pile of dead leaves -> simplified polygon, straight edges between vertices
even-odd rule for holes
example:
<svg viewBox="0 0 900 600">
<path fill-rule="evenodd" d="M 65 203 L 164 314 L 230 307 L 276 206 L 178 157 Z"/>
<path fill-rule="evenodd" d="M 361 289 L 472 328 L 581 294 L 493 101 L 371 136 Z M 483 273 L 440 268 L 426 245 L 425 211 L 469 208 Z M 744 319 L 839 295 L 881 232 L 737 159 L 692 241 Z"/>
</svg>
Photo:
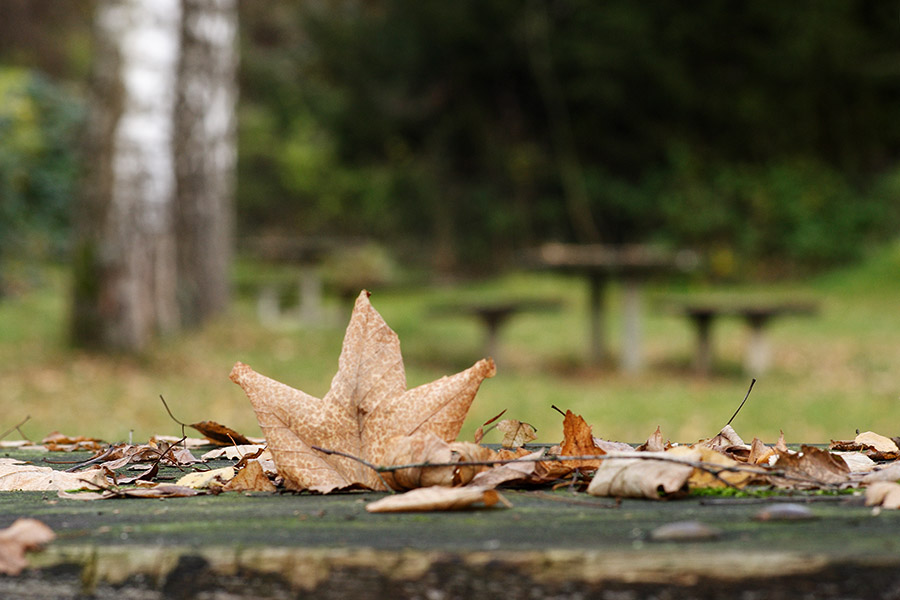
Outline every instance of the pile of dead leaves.
<svg viewBox="0 0 900 600">
<path fill-rule="evenodd" d="M 284 491 L 326 493 L 356 489 L 397 492 L 367 506 L 370 511 L 446 510 L 479 504 L 508 504 L 496 489 L 506 487 L 570 487 L 598 496 L 659 499 L 678 498 L 697 488 L 761 486 L 793 490 L 867 488 L 868 503 L 891 508 L 900 507 L 900 451 L 897 440 L 866 431 L 851 441 L 834 441 L 828 449 L 814 446 L 788 447 L 783 436 L 771 447 L 755 438 L 748 444 L 728 424 L 714 437 L 686 445 L 666 442 L 659 428 L 639 447 L 599 439 L 581 416 L 563 410 L 563 439 L 558 445 L 534 444 L 536 433 L 528 423 L 496 417 L 477 430 L 475 442 L 456 441 L 464 420 L 482 382 L 496 373 L 493 361 L 484 358 L 462 372 L 407 390 L 399 339 L 362 292 L 356 301 L 330 391 L 319 399 L 262 375 L 238 362 L 230 376 L 247 393 L 265 437 L 263 444 L 209 421 L 191 425 L 206 437 L 197 443 L 213 443 L 223 448 L 195 457 L 186 439 L 158 438 L 145 445 L 107 445 L 95 440 L 52 435 L 41 444 L 52 450 L 96 449 L 95 456 L 64 471 L 0 458 L 0 490 L 54 489 L 67 498 L 169 497 L 234 491 L 265 492 Z M 157 478 L 161 466 L 181 468 L 185 475 L 172 483 Z M 498 449 L 481 444 L 492 427 L 504 434 Z M 226 458 L 234 465 L 210 470 L 207 461 Z"/>
</svg>

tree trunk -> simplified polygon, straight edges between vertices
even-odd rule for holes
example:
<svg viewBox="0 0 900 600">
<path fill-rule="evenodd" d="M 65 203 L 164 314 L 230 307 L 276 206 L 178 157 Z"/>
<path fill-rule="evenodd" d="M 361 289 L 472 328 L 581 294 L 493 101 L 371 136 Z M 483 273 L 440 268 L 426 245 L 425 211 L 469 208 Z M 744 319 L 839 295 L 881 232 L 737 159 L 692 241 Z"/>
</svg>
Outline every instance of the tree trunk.
<svg viewBox="0 0 900 600">
<path fill-rule="evenodd" d="M 177 192 L 175 217 L 178 265 L 178 297 L 183 325 L 194 326 L 226 308 L 230 296 L 228 272 L 231 259 L 233 176 L 235 161 L 235 134 L 237 9 L 235 0 L 183 0 L 182 39 L 178 92 L 175 119 L 177 136 L 175 145 Z"/>
<path fill-rule="evenodd" d="M 231 173 L 233 164 L 234 0 L 104 0 L 98 3 L 92 109 L 86 139 L 89 165 L 76 221 L 72 334 L 75 344 L 111 350 L 141 351 L 156 334 L 178 330 L 184 313 L 195 323 L 227 302 L 227 273 L 230 220 Z M 181 107 L 189 114 L 176 119 Z"/>
</svg>

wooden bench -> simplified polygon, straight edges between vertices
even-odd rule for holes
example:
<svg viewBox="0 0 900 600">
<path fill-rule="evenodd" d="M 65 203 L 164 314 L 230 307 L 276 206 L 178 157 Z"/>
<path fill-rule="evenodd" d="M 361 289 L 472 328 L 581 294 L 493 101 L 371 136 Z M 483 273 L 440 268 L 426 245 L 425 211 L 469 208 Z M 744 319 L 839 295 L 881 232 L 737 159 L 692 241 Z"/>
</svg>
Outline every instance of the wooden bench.
<svg viewBox="0 0 900 600">
<path fill-rule="evenodd" d="M 712 326 L 716 318 L 726 316 L 737 317 L 745 321 L 751 332 L 744 358 L 744 368 L 750 375 L 759 375 L 767 371 L 771 365 L 771 349 L 764 331 L 769 323 L 777 317 L 792 315 L 811 315 L 816 313 L 819 307 L 812 301 L 789 301 L 758 299 L 698 299 L 670 301 L 672 309 L 688 317 L 695 328 L 697 344 L 694 365 L 697 372 L 704 376 L 710 373 L 713 365 L 714 355 L 712 336 Z"/>
<path fill-rule="evenodd" d="M 512 316 L 525 312 L 541 312 L 559 309 L 561 302 L 557 300 L 527 299 L 514 300 L 471 302 L 463 302 L 441 305 L 434 307 L 433 312 L 440 315 L 463 315 L 474 316 L 481 324 L 485 332 L 484 357 L 492 357 L 496 362 L 500 362 L 499 334 L 501 329 Z"/>
</svg>

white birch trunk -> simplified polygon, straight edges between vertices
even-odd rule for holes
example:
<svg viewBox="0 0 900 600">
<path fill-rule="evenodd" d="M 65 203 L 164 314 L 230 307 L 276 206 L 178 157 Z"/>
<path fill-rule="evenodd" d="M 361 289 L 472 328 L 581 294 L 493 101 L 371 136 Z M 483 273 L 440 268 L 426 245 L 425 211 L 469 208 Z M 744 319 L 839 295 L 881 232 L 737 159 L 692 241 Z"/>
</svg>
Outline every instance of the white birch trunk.
<svg viewBox="0 0 900 600">
<path fill-rule="evenodd" d="M 177 176 L 176 231 L 178 242 L 178 295 L 183 321 L 187 324 L 198 324 L 225 308 L 229 299 L 228 269 L 231 257 L 233 176 L 236 159 L 235 134 L 236 76 L 237 8 L 235 0 L 183 0 L 182 46 L 176 112 L 176 172 Z"/>
<path fill-rule="evenodd" d="M 231 204 L 235 158 L 234 132 L 237 10 L 235 0 L 99 0 L 97 9 L 93 107 L 86 140 L 89 166 L 78 215 L 74 262 L 73 340 L 80 345 L 139 352 L 157 333 L 175 330 L 185 323 L 197 323 L 224 307 L 228 299 L 227 271 L 230 259 Z"/>
<path fill-rule="evenodd" d="M 76 294 L 74 331 L 78 341 L 109 348 L 140 351 L 157 332 L 173 330 L 178 327 L 178 312 L 175 300 L 175 252 L 172 211 L 175 194 L 172 117 L 176 100 L 175 87 L 180 49 L 181 4 L 179 0 L 104 0 L 98 4 L 96 23 L 96 63 L 89 146 L 91 174 L 87 180 L 76 259 Z"/>
</svg>

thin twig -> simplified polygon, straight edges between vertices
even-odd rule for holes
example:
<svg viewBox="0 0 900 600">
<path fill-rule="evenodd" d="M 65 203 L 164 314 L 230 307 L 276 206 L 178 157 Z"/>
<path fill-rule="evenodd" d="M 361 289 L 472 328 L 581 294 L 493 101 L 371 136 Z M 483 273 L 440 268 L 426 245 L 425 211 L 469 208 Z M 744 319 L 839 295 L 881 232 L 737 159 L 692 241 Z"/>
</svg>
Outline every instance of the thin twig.
<svg viewBox="0 0 900 600">
<path fill-rule="evenodd" d="M 26 417 L 19 423 L 6 431 L 0 435 L 0 440 L 1 440 L 14 431 L 18 430 L 22 426 L 31 419 L 30 415 L 26 415 Z M 19 431 L 20 435 L 24 436 L 21 431 Z"/>
<path fill-rule="evenodd" d="M 160 394 L 159 397 L 163 404 L 167 412 L 171 419 L 181 426 L 182 434 L 182 439 L 177 443 L 180 443 L 186 440 L 187 435 L 184 428 L 190 426 L 175 418 L 168 406 L 162 394 Z M 185 447 L 186 449 L 186 442 Z"/>
<path fill-rule="evenodd" d="M 746 393 L 745 397 L 741 403 L 738 408 L 726 424 L 726 426 L 730 425 L 731 423 L 740 411 L 748 399 L 753 387 L 757 380 L 754 377 L 751 381 L 749 388 Z"/>
<path fill-rule="evenodd" d="M 609 453 L 601 455 L 586 455 L 572 456 L 550 455 L 537 458 L 522 458 L 473 461 L 422 463 L 413 463 L 398 465 L 381 466 L 344 452 L 313 446 L 311 447 L 326 454 L 333 454 L 345 457 L 361 463 L 378 473 L 391 472 L 404 469 L 434 467 L 495 466 L 523 462 L 565 462 L 589 460 L 612 460 L 621 459 L 654 460 L 690 466 L 708 473 L 730 486 L 735 487 L 723 479 L 720 474 L 724 472 L 742 472 L 777 477 L 788 480 L 814 484 L 820 487 L 829 487 L 833 485 L 813 478 L 791 475 L 781 470 L 768 470 L 761 467 L 741 464 L 729 465 L 722 465 L 640 452 Z"/>
</svg>

